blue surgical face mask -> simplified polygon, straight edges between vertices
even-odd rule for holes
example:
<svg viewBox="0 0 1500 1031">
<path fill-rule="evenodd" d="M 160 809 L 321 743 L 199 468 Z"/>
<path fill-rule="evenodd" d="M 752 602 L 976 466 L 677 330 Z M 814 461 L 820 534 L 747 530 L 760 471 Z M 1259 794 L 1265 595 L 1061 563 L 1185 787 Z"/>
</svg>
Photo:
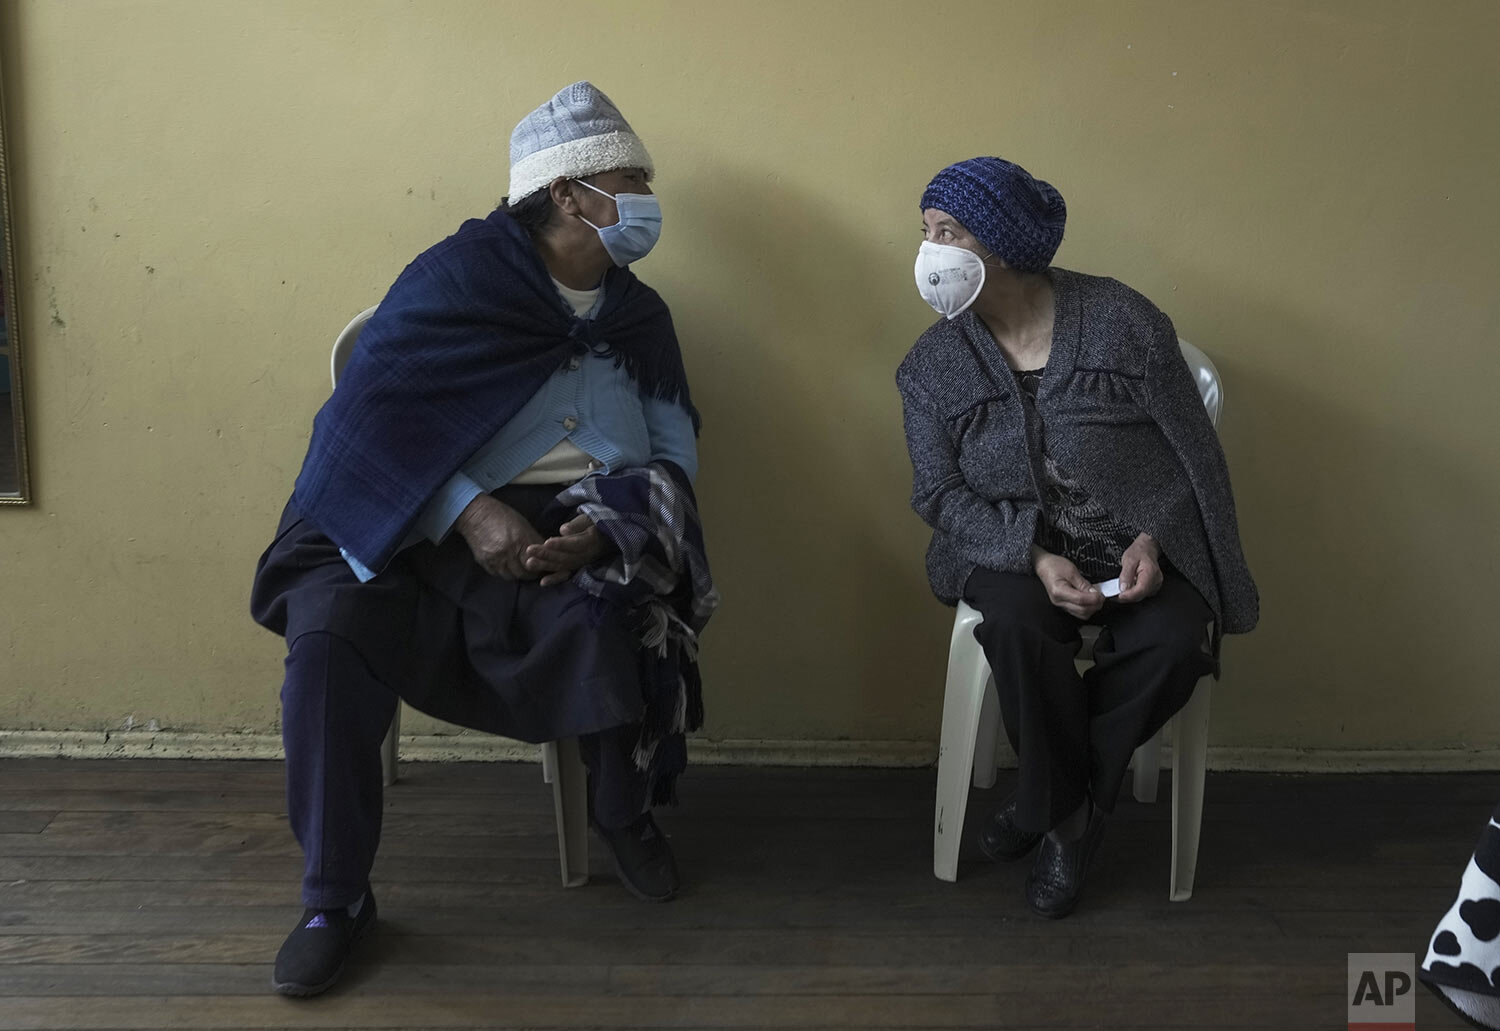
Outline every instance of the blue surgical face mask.
<svg viewBox="0 0 1500 1031">
<path fill-rule="evenodd" d="M 575 180 L 580 184 L 615 201 L 618 217 L 616 225 L 600 227 L 584 218 L 584 222 L 596 230 L 609 256 L 617 266 L 625 266 L 646 256 L 653 248 L 660 236 L 662 217 L 658 200 L 654 195 L 626 193 L 612 195 L 582 180 Z"/>
</svg>

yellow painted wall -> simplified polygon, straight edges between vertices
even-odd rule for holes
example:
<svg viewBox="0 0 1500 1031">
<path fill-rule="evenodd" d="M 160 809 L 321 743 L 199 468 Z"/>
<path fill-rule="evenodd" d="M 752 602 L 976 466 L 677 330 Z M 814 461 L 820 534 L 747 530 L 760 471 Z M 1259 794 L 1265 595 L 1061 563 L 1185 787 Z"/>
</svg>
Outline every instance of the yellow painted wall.
<svg viewBox="0 0 1500 1031">
<path fill-rule="evenodd" d="M 1500 464 L 1494 441 L 1500 394 L 1500 87 L 1493 73 L 1500 9 L 1492 0 L 1301 2 L 588 2 L 22 2 L 2 13 L 37 504 L 0 514 L 0 728 L 103 729 L 126 719 L 189 731 L 273 729 L 281 643 L 247 619 L 246 588 L 302 457 L 332 338 L 418 251 L 493 205 L 506 186 L 508 133 L 518 118 L 570 80 L 592 78 L 620 104 L 657 157 L 667 235 L 639 271 L 672 304 L 705 420 L 701 491 L 726 604 L 705 642 L 710 734 L 716 738 L 934 740 L 950 614 L 929 597 L 920 563 L 926 532 L 905 505 L 909 478 L 892 369 L 931 316 L 911 283 L 921 186 L 946 162 L 996 152 L 1055 182 L 1070 204 L 1060 265 L 1119 277 L 1154 298 L 1218 363 L 1228 383 L 1223 429 L 1265 617 L 1258 633 L 1229 641 L 1213 740 L 1233 746 L 1380 748 L 1500 746 L 1500 703 L 1493 672 Z"/>
</svg>

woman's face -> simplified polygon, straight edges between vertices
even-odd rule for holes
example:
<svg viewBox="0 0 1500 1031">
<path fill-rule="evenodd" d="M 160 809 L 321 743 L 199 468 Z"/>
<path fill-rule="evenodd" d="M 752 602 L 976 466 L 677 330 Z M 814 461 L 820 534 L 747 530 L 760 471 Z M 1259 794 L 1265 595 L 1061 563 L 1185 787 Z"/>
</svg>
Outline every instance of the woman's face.
<svg viewBox="0 0 1500 1031">
<path fill-rule="evenodd" d="M 923 240 L 934 244 L 963 247 L 983 257 L 989 257 L 988 252 L 966 228 L 948 213 L 936 208 L 928 208 L 923 211 Z"/>
<path fill-rule="evenodd" d="M 587 182 L 598 190 L 611 195 L 623 193 L 630 194 L 652 194 L 644 168 L 623 168 L 584 177 Z M 615 202 L 610 198 L 588 189 L 575 187 L 573 193 L 583 216 L 596 226 L 605 227 L 616 224 L 619 218 Z"/>
</svg>

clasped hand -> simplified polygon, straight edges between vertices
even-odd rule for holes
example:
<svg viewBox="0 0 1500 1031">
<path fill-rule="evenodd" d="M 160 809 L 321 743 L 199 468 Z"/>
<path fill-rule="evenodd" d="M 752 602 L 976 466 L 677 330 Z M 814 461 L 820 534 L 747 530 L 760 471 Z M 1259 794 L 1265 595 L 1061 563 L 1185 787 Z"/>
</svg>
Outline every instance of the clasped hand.
<svg viewBox="0 0 1500 1031">
<path fill-rule="evenodd" d="M 563 525 L 556 536 L 544 539 L 519 512 L 488 495 L 479 495 L 465 508 L 454 526 L 468 543 L 476 562 L 490 574 L 510 580 L 539 580 L 544 587 L 566 582 L 578 570 L 602 558 L 607 551 L 607 541 L 588 517 L 579 514 Z"/>
</svg>

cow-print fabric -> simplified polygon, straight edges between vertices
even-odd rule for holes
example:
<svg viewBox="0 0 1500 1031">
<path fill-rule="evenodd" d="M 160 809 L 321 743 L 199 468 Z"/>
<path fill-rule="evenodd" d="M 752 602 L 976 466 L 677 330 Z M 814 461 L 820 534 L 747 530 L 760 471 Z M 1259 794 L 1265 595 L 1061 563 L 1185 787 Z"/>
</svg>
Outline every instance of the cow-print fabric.
<svg viewBox="0 0 1500 1031">
<path fill-rule="evenodd" d="M 1436 927 L 1418 977 L 1462 1016 L 1478 1027 L 1500 1030 L 1500 807 L 1481 834 L 1478 846 L 1465 871 L 1458 897 Z"/>
</svg>

